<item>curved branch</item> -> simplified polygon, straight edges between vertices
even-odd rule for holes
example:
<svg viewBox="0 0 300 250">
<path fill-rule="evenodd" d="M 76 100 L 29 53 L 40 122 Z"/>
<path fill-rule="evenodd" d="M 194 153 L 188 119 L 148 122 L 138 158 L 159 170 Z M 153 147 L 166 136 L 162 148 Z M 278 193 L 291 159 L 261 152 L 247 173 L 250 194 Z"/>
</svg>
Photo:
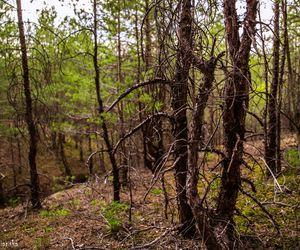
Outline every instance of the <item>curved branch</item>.
<svg viewBox="0 0 300 250">
<path fill-rule="evenodd" d="M 156 84 L 170 84 L 173 82 L 169 80 L 163 80 L 165 79 L 156 78 L 158 79 L 153 79 L 145 82 L 139 83 L 136 84 L 129 88 L 118 97 L 111 105 L 106 111 L 107 112 L 108 112 L 120 101 L 134 90 L 139 88 L 142 87 L 149 85 Z"/>
<path fill-rule="evenodd" d="M 170 119 L 171 121 L 173 118 L 171 116 L 165 113 L 161 112 L 154 114 L 145 119 L 144 121 L 139 124 L 130 131 L 119 140 L 114 147 L 112 151 L 112 154 L 115 154 L 118 148 L 123 141 L 132 135 L 136 132 L 155 117 L 166 117 Z"/>
</svg>

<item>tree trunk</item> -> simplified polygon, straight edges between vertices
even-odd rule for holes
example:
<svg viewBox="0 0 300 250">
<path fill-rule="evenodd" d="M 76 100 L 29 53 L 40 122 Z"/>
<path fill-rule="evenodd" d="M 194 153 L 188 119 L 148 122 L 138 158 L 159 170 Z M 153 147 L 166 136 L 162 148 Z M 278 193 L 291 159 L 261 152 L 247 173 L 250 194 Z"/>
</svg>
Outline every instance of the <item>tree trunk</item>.
<svg viewBox="0 0 300 250">
<path fill-rule="evenodd" d="M 90 154 L 94 153 L 93 152 L 92 147 L 92 142 L 91 138 L 90 131 L 88 131 L 88 136 L 87 134 L 88 140 L 89 155 Z M 92 176 L 94 171 L 94 169 L 93 171 L 94 165 L 93 158 L 91 158 L 89 162 L 89 175 Z"/>
<path fill-rule="evenodd" d="M 72 173 L 68 163 L 65 155 L 64 144 L 64 137 L 63 133 L 59 132 L 58 135 L 58 152 L 59 158 L 62 163 L 64 168 L 64 172 L 66 176 L 72 176 Z"/>
<path fill-rule="evenodd" d="M 26 43 L 25 36 L 23 19 L 22 14 L 21 0 L 17 0 L 17 12 L 18 20 L 19 36 L 22 55 L 23 80 L 23 84 L 25 97 L 26 109 L 25 113 L 25 117 L 29 134 L 29 141 L 30 145 L 28 157 L 30 170 L 31 190 L 31 201 L 33 208 L 37 208 L 37 209 L 41 208 L 40 193 L 39 178 L 37 170 L 36 160 L 37 150 L 37 132 L 36 127 L 33 116 L 31 91 L 30 87 L 29 72 Z"/>
<path fill-rule="evenodd" d="M 251 82 L 251 77 L 249 69 L 249 60 L 251 45 L 255 32 L 255 23 L 257 8 L 257 0 L 247 0 L 247 8 L 243 26 L 243 33 L 240 39 L 239 30 L 238 18 L 236 10 L 236 0 L 224 0 L 224 11 L 226 34 L 226 38 L 228 45 L 231 62 L 233 67 L 228 76 L 228 80 L 225 84 L 224 102 L 223 113 L 224 140 L 225 152 L 225 158 L 223 161 L 223 168 L 221 182 L 221 187 L 218 200 L 217 214 L 223 222 L 219 222 L 220 232 L 225 231 L 224 236 L 222 241 L 226 244 L 229 249 L 232 249 L 236 240 L 234 233 L 234 226 L 233 215 L 241 182 L 241 176 L 240 169 L 243 159 L 243 144 L 245 132 L 245 120 L 248 107 L 249 97 L 249 90 Z"/>
<path fill-rule="evenodd" d="M 174 149 L 174 157 L 177 162 L 175 166 L 175 174 L 177 198 L 179 217 L 179 221 L 183 226 L 181 230 L 182 234 L 186 236 L 192 236 L 195 230 L 192 211 L 187 200 L 186 190 L 187 168 L 187 149 L 188 139 L 187 116 L 186 112 L 187 104 L 188 82 L 189 73 L 191 62 L 191 57 L 187 52 L 187 47 L 192 48 L 192 40 L 191 23 L 192 23 L 190 10 L 191 10 L 191 0 L 182 0 L 180 6 L 180 17 L 178 31 L 178 50 L 176 64 L 175 80 L 171 87 L 172 100 L 171 104 L 174 114 L 175 124 L 172 133 L 175 140 Z"/>
<path fill-rule="evenodd" d="M 111 142 L 109 138 L 109 132 L 106 123 L 104 116 L 103 118 L 104 110 L 103 101 L 102 101 L 100 89 L 100 73 L 98 63 L 98 38 L 97 31 L 98 27 L 97 14 L 97 1 L 95 0 L 93 2 L 94 28 L 93 26 L 94 43 L 94 47 L 93 62 L 95 73 L 95 83 L 98 106 L 98 109 L 99 115 L 101 119 L 101 124 L 103 132 L 103 136 L 109 156 L 110 161 L 112 166 L 113 182 L 113 200 L 116 201 L 120 201 L 120 190 L 119 171 L 116 159 L 113 153 L 113 147 Z"/>
<path fill-rule="evenodd" d="M 23 169 L 22 158 L 21 149 L 20 138 L 18 136 L 16 137 L 17 141 L 18 157 L 18 173 L 21 174 L 22 174 L 22 167 Z"/>
<path fill-rule="evenodd" d="M 83 139 L 81 135 L 79 135 L 79 160 L 80 162 L 84 162 L 84 158 L 83 145 Z"/>
<path fill-rule="evenodd" d="M 212 86 L 214 79 L 214 73 L 218 57 L 216 58 L 213 57 L 209 60 L 201 63 L 200 68 L 203 75 L 202 83 L 199 89 L 199 92 L 196 98 L 193 113 L 192 123 L 188 148 L 188 167 L 187 190 L 188 200 L 193 212 L 194 217 L 196 226 L 199 233 L 203 238 L 203 242 L 205 242 L 207 249 L 222 249 L 222 245 L 218 242 L 217 237 L 212 230 L 211 223 L 209 219 L 209 212 L 204 209 L 201 204 L 202 204 L 198 191 L 199 168 L 198 161 L 198 151 L 199 145 L 202 145 L 203 143 L 202 133 L 204 121 L 204 113 L 208 99 Z"/>
<path fill-rule="evenodd" d="M 276 0 L 274 7 L 274 26 L 273 49 L 273 59 L 272 82 L 271 82 L 269 99 L 268 108 L 268 127 L 267 142 L 267 146 L 265 154 L 265 159 L 268 166 L 267 172 L 267 176 L 271 176 L 270 170 L 275 174 L 278 173 L 277 164 L 278 160 L 277 153 L 277 133 L 278 115 L 277 117 L 278 101 L 279 79 L 279 55 L 280 51 L 279 22 L 279 0 Z"/>
</svg>

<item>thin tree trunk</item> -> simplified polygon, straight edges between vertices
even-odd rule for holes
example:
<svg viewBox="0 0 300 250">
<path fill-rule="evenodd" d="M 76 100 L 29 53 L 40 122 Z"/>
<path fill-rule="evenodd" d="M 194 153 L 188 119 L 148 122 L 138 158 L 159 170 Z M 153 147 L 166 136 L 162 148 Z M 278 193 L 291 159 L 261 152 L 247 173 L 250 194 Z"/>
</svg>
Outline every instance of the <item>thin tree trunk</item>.
<svg viewBox="0 0 300 250">
<path fill-rule="evenodd" d="M 64 172 L 66 176 L 72 176 L 72 173 L 68 163 L 65 155 L 64 144 L 64 134 L 61 132 L 59 132 L 58 135 L 58 152 L 59 158 L 62 163 L 64 168 Z"/>
<path fill-rule="evenodd" d="M 79 135 L 79 160 L 80 162 L 84 162 L 84 158 L 83 145 L 83 139 L 81 135 Z"/>
<path fill-rule="evenodd" d="M 113 200 L 116 201 L 120 201 L 120 190 L 119 171 L 116 159 L 113 153 L 113 147 L 111 142 L 109 138 L 109 132 L 106 123 L 104 116 L 103 118 L 104 110 L 103 101 L 102 101 L 100 89 L 100 73 L 98 63 L 98 38 L 97 31 L 98 27 L 97 14 L 97 2 L 98 1 L 94 0 L 93 5 L 94 25 L 93 29 L 94 41 L 94 47 L 93 62 L 95 73 L 95 83 L 98 106 L 98 109 L 99 115 L 102 120 L 101 124 L 103 132 L 103 136 L 109 156 L 110 161 L 112 166 L 113 182 Z"/>
<path fill-rule="evenodd" d="M 88 140 L 89 155 L 90 153 L 91 155 L 93 151 L 92 148 L 92 142 L 91 138 L 90 131 L 88 131 L 88 136 L 87 134 Z M 94 171 L 94 164 L 93 159 L 92 157 L 89 163 L 89 175 L 92 176 Z"/>
<path fill-rule="evenodd" d="M 117 28 L 117 42 L 118 60 L 117 76 L 118 84 L 123 84 L 122 69 L 122 65 L 121 36 L 121 7 L 120 0 L 118 0 L 118 7 Z M 120 168 L 121 182 L 122 186 L 126 186 L 127 185 L 127 181 L 128 163 L 126 155 L 128 154 L 127 151 L 126 142 L 123 142 L 121 146 L 121 152 L 120 156 L 121 162 L 121 170 Z M 125 136 L 126 133 L 125 130 L 124 113 L 123 102 L 120 102 L 118 106 L 119 115 L 120 121 L 120 134 L 121 138 Z"/>
<path fill-rule="evenodd" d="M 268 107 L 268 134 L 267 138 L 268 142 L 265 154 L 265 159 L 269 169 L 267 169 L 267 176 L 271 176 L 270 170 L 275 174 L 278 173 L 277 164 L 278 159 L 277 158 L 277 133 L 278 115 L 277 117 L 278 101 L 279 79 L 279 70 L 280 44 L 279 21 L 279 0 L 276 0 L 274 6 L 274 26 L 273 49 L 273 60 L 272 79 Z"/>
<path fill-rule="evenodd" d="M 202 136 L 203 132 L 204 117 L 204 113 L 208 99 L 212 86 L 214 79 L 214 73 L 218 57 L 216 58 L 212 57 L 210 60 L 203 62 L 200 69 L 203 75 L 202 83 L 199 89 L 199 93 L 195 99 L 195 106 L 194 104 L 192 123 L 188 148 L 188 167 L 187 190 L 188 200 L 190 205 L 192 209 L 197 228 L 205 243 L 207 249 L 222 249 L 222 245 L 218 242 L 217 237 L 214 233 L 211 227 L 208 212 L 201 205 L 202 203 L 198 191 L 199 168 L 198 161 L 198 151 L 199 145 L 203 144 L 203 140 Z"/>
<path fill-rule="evenodd" d="M 187 168 L 187 151 L 188 137 L 187 116 L 186 112 L 187 104 L 188 82 L 189 73 L 191 62 L 191 57 L 187 52 L 187 47 L 192 48 L 192 36 L 191 23 L 192 23 L 190 11 L 191 7 L 191 0 L 182 0 L 180 6 L 180 17 L 178 31 L 178 50 L 176 64 L 175 80 L 171 87 L 172 100 L 171 105 L 175 115 L 174 116 L 175 123 L 172 133 L 175 140 L 174 151 L 174 155 L 177 162 L 175 166 L 175 174 L 177 198 L 179 217 L 179 221 L 183 226 L 181 230 L 182 234 L 188 236 L 192 236 L 195 230 L 192 211 L 190 205 L 188 204 L 186 192 Z"/>
<path fill-rule="evenodd" d="M 16 137 L 17 141 L 18 157 L 19 166 L 18 167 L 18 173 L 21 174 L 22 174 L 22 167 L 23 169 L 22 161 L 21 146 L 20 142 L 20 138 L 18 136 Z"/>
<path fill-rule="evenodd" d="M 17 12 L 18 20 L 19 36 L 22 55 L 23 80 L 23 84 L 25 97 L 26 109 L 25 113 L 25 117 L 29 134 L 29 141 L 30 145 L 28 157 L 30 169 L 31 189 L 31 201 L 33 208 L 37 208 L 37 209 L 41 208 L 40 193 L 39 178 L 37 170 L 36 160 L 37 150 L 37 133 L 36 126 L 34 121 L 32 107 L 33 107 L 31 93 L 29 75 L 29 71 L 27 53 L 26 43 L 22 13 L 21 0 L 17 0 Z"/>
</svg>

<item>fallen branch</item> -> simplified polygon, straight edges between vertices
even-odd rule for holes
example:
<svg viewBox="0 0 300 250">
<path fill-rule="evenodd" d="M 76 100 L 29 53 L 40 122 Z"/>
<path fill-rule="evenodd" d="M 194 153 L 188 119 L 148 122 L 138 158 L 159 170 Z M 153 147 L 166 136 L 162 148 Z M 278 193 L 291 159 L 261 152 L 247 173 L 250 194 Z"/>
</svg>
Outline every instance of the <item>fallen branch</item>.
<svg viewBox="0 0 300 250">
<path fill-rule="evenodd" d="M 178 225 L 172 228 L 169 228 L 163 233 L 158 237 L 152 241 L 146 244 L 130 248 L 132 249 L 130 250 L 144 249 L 148 248 L 156 244 L 157 243 L 163 238 L 170 233 L 170 232 L 175 231 L 182 227 L 182 225 Z"/>
<path fill-rule="evenodd" d="M 278 223 L 268 211 L 259 200 L 250 194 L 245 191 L 240 187 L 239 189 L 241 193 L 247 196 L 253 200 L 261 209 L 267 216 L 270 220 L 277 231 L 279 235 L 280 233 L 280 227 Z"/>
</svg>

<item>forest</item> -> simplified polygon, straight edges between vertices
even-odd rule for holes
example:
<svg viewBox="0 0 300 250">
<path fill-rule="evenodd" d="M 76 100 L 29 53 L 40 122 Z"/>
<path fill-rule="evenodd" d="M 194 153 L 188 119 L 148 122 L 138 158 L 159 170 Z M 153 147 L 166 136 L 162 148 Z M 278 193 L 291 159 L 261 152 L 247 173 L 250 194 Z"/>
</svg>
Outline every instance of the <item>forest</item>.
<svg viewBox="0 0 300 250">
<path fill-rule="evenodd" d="M 0 0 L 0 249 L 296 249 L 300 249 L 300 4 L 297 0 L 87 0 Z"/>
</svg>

